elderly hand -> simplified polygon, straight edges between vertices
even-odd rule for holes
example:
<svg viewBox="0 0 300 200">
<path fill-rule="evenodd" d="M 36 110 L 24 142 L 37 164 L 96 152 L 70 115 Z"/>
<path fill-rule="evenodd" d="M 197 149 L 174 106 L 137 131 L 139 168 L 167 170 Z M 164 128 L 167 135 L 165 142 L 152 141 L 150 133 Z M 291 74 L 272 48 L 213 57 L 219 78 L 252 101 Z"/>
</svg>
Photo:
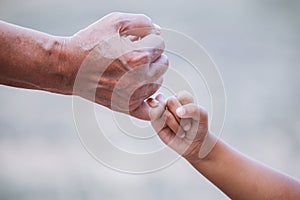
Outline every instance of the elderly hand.
<svg viewBox="0 0 300 200">
<path fill-rule="evenodd" d="M 92 101 L 117 111 L 129 114 L 140 119 L 149 120 L 149 113 L 150 107 L 143 101 L 158 90 L 163 80 L 163 75 L 168 67 L 168 60 L 166 56 L 162 55 L 164 47 L 163 41 L 159 35 L 160 31 L 158 27 L 151 22 L 151 19 L 144 15 L 137 14 L 113 13 L 108 15 L 71 37 L 66 40 L 63 47 L 70 59 L 60 67 L 60 71 L 64 76 L 71 93 Z"/>
</svg>

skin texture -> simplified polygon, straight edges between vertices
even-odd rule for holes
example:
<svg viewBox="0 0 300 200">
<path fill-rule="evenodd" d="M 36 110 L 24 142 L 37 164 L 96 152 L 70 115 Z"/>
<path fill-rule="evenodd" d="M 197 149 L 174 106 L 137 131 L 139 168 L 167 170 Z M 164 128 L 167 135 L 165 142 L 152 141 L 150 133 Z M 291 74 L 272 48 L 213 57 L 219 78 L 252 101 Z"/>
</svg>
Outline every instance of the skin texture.
<svg viewBox="0 0 300 200">
<path fill-rule="evenodd" d="M 153 23 L 149 17 L 139 14 L 115 13 L 111 13 L 84 29 L 69 37 L 58 37 L 6 23 L 0 21 L 0 84 L 23 88 L 41 90 L 68 95 L 76 95 L 92 101 L 117 111 L 126 113 L 141 119 L 149 120 L 149 113 L 150 107 L 143 101 L 156 92 L 163 80 L 163 75 L 168 67 L 168 60 L 166 56 L 162 55 L 164 48 L 164 44 L 162 40 L 157 38 L 161 30 Z M 79 79 L 81 86 L 74 91 L 73 86 L 82 64 L 95 48 L 101 47 L 103 51 L 97 51 L 97 63 L 93 63 L 81 71 Z M 122 47 L 126 48 L 134 45 L 134 48 L 124 49 L 124 54 L 120 55 L 110 53 Z M 150 35 L 156 35 L 156 41 L 154 45 L 146 42 L 151 40 Z M 113 36 L 118 39 L 112 41 L 109 39 Z M 127 46 L 123 45 L 122 41 L 127 41 Z M 138 45 L 144 42 L 148 45 Z M 107 46 L 108 50 L 103 48 Z"/>
<path fill-rule="evenodd" d="M 199 152 L 202 145 L 214 137 L 208 133 L 208 118 L 205 109 L 193 103 L 193 99 L 191 95 L 186 92 L 180 92 L 175 98 L 169 98 L 166 102 L 160 94 L 154 99 L 148 99 L 149 105 L 153 108 L 151 112 L 151 122 L 162 141 L 182 156 L 200 173 L 215 185 L 229 197 L 232 199 L 286 199 L 300 199 L 300 182 L 294 178 L 270 168 L 258 162 L 251 159 L 237 151 L 219 139 L 211 151 L 205 158 L 199 158 Z M 191 126 L 189 130 L 184 132 L 183 138 L 180 133 L 182 125 L 179 123 L 181 119 L 190 120 Z M 170 103 L 176 99 L 177 103 Z"/>
</svg>

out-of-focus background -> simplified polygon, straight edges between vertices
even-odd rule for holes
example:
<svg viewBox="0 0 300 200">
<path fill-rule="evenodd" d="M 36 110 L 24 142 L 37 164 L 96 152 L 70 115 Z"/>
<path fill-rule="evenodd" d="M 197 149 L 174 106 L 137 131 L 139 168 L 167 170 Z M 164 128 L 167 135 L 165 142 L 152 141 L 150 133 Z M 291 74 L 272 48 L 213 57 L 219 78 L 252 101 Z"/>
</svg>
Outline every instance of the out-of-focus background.
<svg viewBox="0 0 300 200">
<path fill-rule="evenodd" d="M 300 46 L 300 2 L 296 0 L 242 1 L 195 1 L 156 1 L 88 0 L 84 1 L 68 0 L 63 1 L 53 0 L 0 0 L 0 19 L 9 22 L 57 35 L 71 35 L 110 12 L 117 11 L 139 13 L 144 13 L 151 17 L 153 21 L 163 27 L 174 29 L 187 34 L 203 45 L 217 64 L 223 77 L 227 96 L 227 116 L 222 138 L 242 152 L 275 168 L 300 179 Z M 226 196 L 194 170 L 182 159 L 166 169 L 151 174 L 137 175 L 124 174 L 102 166 L 88 154 L 82 146 L 77 136 L 72 113 L 72 101 L 71 97 L 41 92 L 0 86 L 0 199 L 122 199 L 226 199 Z"/>
</svg>

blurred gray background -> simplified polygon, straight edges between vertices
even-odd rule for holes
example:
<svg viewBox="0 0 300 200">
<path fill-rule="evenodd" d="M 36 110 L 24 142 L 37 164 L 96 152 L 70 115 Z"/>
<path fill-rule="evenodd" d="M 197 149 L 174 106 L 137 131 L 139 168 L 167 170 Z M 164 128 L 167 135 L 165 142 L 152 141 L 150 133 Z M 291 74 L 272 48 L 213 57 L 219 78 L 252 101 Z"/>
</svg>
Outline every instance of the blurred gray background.
<svg viewBox="0 0 300 200">
<path fill-rule="evenodd" d="M 248 1 L 187 1 L 154 1 L 125 1 L 117 0 L 103 1 L 89 0 L 83 1 L 67 0 L 63 1 L 53 0 L 0 0 L 0 19 L 9 22 L 57 35 L 71 35 L 105 15 L 113 11 L 144 13 L 151 17 L 160 26 L 177 30 L 191 36 L 203 45 L 217 64 L 223 77 L 227 95 L 227 116 L 222 138 L 237 149 L 252 157 L 293 176 L 300 179 L 300 65 L 300 1 L 295 0 L 269 1 L 254 0 Z M 72 101 L 70 97 L 42 92 L 17 89 L 0 85 L 0 199 L 134 199 L 227 199 L 222 193 L 194 170 L 182 159 L 166 169 L 151 174 L 139 175 L 123 174 L 107 168 L 98 163 L 85 151 L 77 136 L 72 113 Z"/>
</svg>

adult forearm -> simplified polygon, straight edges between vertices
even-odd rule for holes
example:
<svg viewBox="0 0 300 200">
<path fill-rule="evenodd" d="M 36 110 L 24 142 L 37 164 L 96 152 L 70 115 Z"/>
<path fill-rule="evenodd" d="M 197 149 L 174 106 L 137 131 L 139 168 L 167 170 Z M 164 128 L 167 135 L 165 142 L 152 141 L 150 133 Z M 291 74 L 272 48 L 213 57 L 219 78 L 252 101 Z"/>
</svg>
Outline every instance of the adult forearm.
<svg viewBox="0 0 300 200">
<path fill-rule="evenodd" d="M 218 141 L 212 152 L 204 159 L 197 162 L 190 162 L 198 171 L 219 188 L 232 199 L 300 199 L 300 183 L 288 176 L 274 170 L 239 153 L 221 141 Z"/>
<path fill-rule="evenodd" d="M 0 21 L 0 84 L 18 87 L 50 91 L 56 93 L 76 95 L 105 106 L 113 110 L 125 113 L 149 121 L 149 106 L 143 101 L 156 92 L 162 83 L 163 75 L 168 67 L 168 58 L 163 55 L 164 43 L 160 35 L 160 28 L 154 25 L 149 17 L 142 14 L 116 13 L 109 14 L 87 27 L 68 37 L 58 37 L 13 25 Z M 142 38 L 136 42 L 134 38 Z"/>
<path fill-rule="evenodd" d="M 71 89 L 70 85 L 73 85 L 69 81 L 62 69 L 67 62 L 68 53 L 64 48 L 64 43 L 67 38 L 53 36 L 47 34 L 2 22 L 0 20 L 0 83 L 5 85 L 24 88 L 43 90 L 65 94 L 71 93 Z"/>
</svg>

